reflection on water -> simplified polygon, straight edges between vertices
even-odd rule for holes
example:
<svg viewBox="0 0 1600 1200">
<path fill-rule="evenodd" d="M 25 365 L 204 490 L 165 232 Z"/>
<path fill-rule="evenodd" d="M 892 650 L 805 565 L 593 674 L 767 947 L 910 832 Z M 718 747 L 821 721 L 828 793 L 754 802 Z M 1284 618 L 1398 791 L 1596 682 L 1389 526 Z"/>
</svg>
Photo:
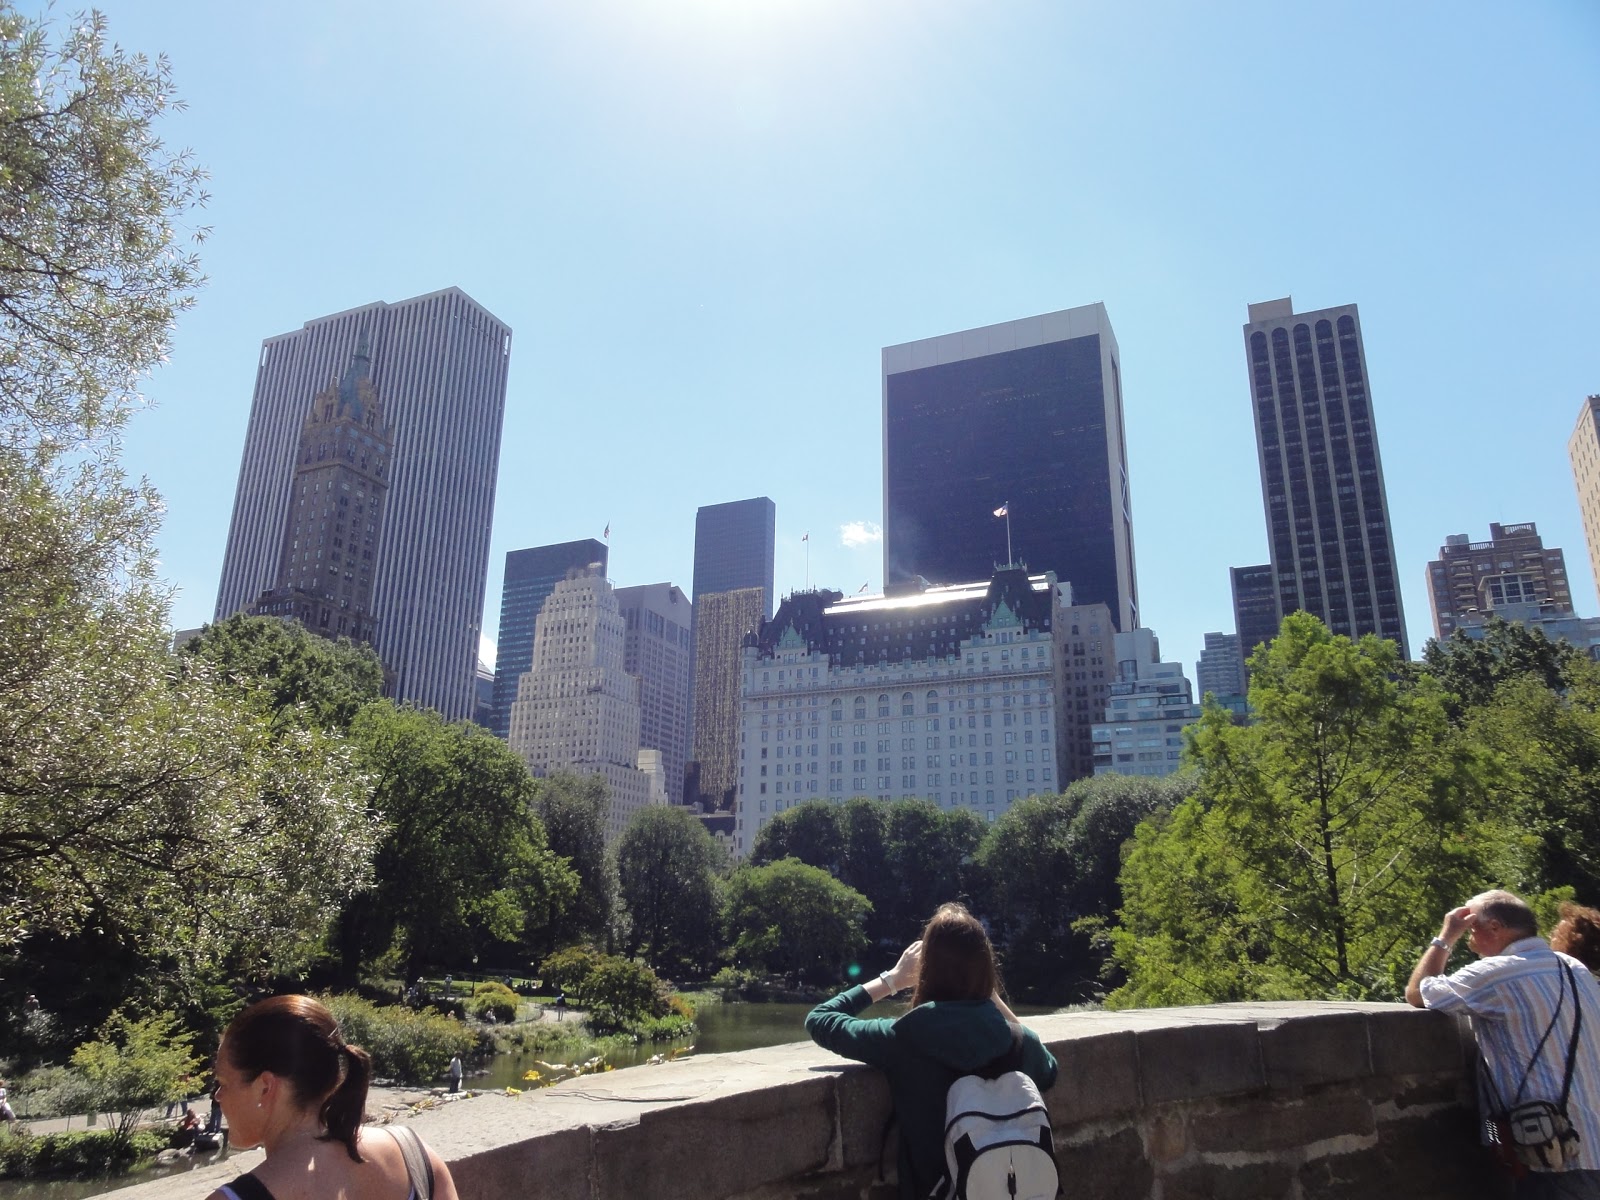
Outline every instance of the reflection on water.
<svg viewBox="0 0 1600 1200">
<path fill-rule="evenodd" d="M 81 1200 L 85 1197 L 101 1195 L 126 1187 L 153 1181 L 169 1175 L 185 1173 L 197 1167 L 226 1160 L 228 1151 L 219 1151 L 195 1157 L 183 1157 L 170 1166 L 149 1169 L 132 1174 L 73 1180 L 0 1180 L 0 1200 Z"/>
</svg>

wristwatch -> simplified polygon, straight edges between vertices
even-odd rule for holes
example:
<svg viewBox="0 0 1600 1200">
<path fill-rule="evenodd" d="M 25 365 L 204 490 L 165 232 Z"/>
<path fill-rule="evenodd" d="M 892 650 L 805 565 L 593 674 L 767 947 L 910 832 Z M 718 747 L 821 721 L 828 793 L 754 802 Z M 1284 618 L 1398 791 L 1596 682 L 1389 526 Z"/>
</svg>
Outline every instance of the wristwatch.
<svg viewBox="0 0 1600 1200">
<path fill-rule="evenodd" d="M 1430 944 L 1432 947 L 1448 951 L 1452 949 L 1451 943 L 1439 936 L 1434 936 L 1431 940 Z"/>
<path fill-rule="evenodd" d="M 878 979 L 888 987 L 891 995 L 896 990 L 890 978 L 890 974 L 887 970 L 879 974 Z"/>
</svg>

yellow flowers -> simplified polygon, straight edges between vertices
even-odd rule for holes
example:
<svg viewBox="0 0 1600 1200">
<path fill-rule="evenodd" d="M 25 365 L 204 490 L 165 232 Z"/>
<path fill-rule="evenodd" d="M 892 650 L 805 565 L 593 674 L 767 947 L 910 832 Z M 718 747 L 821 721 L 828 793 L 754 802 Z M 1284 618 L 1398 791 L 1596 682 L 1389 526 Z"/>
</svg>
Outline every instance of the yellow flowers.
<svg viewBox="0 0 1600 1200">
<path fill-rule="evenodd" d="M 524 1081 L 531 1082 L 539 1080 L 542 1076 L 538 1070 L 529 1069 L 522 1077 Z"/>
<path fill-rule="evenodd" d="M 522 1090 L 508 1085 L 505 1089 L 505 1093 L 509 1096 L 517 1096 L 522 1094 Z"/>
</svg>

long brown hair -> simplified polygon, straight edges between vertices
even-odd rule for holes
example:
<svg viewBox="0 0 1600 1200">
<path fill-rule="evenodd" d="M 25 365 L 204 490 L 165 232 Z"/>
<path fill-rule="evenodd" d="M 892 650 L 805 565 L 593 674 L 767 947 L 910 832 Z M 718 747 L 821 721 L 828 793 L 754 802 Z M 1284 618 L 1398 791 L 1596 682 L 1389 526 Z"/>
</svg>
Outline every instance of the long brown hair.
<svg viewBox="0 0 1600 1200">
<path fill-rule="evenodd" d="M 928 1001 L 962 1001 L 985 1000 L 999 991 L 999 978 L 993 949 L 982 926 L 962 904 L 952 902 L 943 904 L 923 929 L 921 964 L 911 1003 L 913 1007 Z"/>
<path fill-rule="evenodd" d="M 364 1162 L 356 1147 L 371 1076 L 370 1058 L 364 1050 L 346 1043 L 331 1012 L 317 1000 L 301 995 L 276 996 L 251 1005 L 234 1018 L 223 1034 L 223 1051 L 231 1065 L 252 1080 L 266 1070 L 287 1081 L 300 1108 L 318 1105 L 319 1118 L 326 1131 L 321 1139 L 342 1142 L 354 1162 Z"/>
</svg>

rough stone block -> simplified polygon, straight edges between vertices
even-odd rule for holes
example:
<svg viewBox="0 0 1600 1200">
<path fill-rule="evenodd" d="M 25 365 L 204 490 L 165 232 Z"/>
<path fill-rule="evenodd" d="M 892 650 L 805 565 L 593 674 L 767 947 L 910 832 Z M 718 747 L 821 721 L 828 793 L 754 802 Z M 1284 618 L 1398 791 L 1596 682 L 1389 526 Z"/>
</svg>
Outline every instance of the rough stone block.
<svg viewBox="0 0 1600 1200">
<path fill-rule="evenodd" d="M 693 1102 L 642 1114 L 637 1124 L 595 1130 L 595 1194 L 600 1197 L 633 1197 L 643 1200 L 701 1200 L 708 1196 L 735 1195 L 826 1168 L 834 1134 L 833 1079 L 825 1073 L 759 1090 L 747 1090 L 711 1100 Z"/>
<path fill-rule="evenodd" d="M 1049 1048 L 1057 1058 L 1059 1069 L 1057 1083 L 1044 1095 L 1053 1126 L 1059 1128 L 1135 1111 L 1140 1107 L 1138 1056 L 1133 1032 L 1108 1032 L 1051 1041 Z"/>
<path fill-rule="evenodd" d="M 1289 1164 L 1275 1162 L 1260 1162 L 1232 1166 L 1209 1163 L 1197 1164 L 1162 1177 L 1162 1200 L 1273 1200 L 1291 1195 L 1296 1172 Z"/>
<path fill-rule="evenodd" d="M 1264 1087 L 1258 1032 L 1254 1024 L 1221 1023 L 1140 1030 L 1136 1036 L 1142 1097 L 1147 1105 L 1246 1092 Z"/>
<path fill-rule="evenodd" d="M 493 1200 L 514 1195 L 533 1200 L 577 1200 L 590 1194 L 589 1172 L 591 1153 L 591 1131 L 579 1128 L 551 1132 L 530 1140 L 514 1141 L 456 1158 L 451 1163 L 452 1178 L 457 1179 L 459 1200 Z"/>
<path fill-rule="evenodd" d="M 882 1150 L 885 1126 L 893 1108 L 886 1076 L 876 1068 L 853 1066 L 840 1071 L 833 1077 L 841 1139 L 842 1164 L 847 1168 L 870 1164 L 875 1168 Z"/>
<path fill-rule="evenodd" d="M 1362 1077 L 1371 1072 L 1367 1017 L 1360 1013 L 1332 1013 L 1301 1016 L 1260 1029 L 1260 1041 L 1267 1086 L 1276 1091 L 1292 1091 Z"/>
<path fill-rule="evenodd" d="M 1378 1076 L 1441 1074 L 1458 1073 L 1461 1068 L 1460 1021 L 1449 1014 L 1418 1010 L 1405 1005 L 1395 1005 L 1391 1011 L 1371 1013 L 1367 1019 L 1374 1074 Z"/>
<path fill-rule="evenodd" d="M 1144 1153 L 1142 1141 L 1137 1131 L 1131 1128 L 1122 1128 L 1077 1144 L 1064 1146 L 1057 1142 L 1056 1155 L 1066 1194 L 1077 1200 L 1148 1200 L 1154 1179 L 1154 1172 Z"/>
<path fill-rule="evenodd" d="M 1371 1106 L 1359 1095 L 1325 1095 L 1302 1101 L 1265 1101 L 1231 1104 L 1215 1113 L 1194 1116 L 1190 1122 L 1190 1135 L 1197 1149 L 1204 1153 L 1231 1152 L 1255 1153 L 1298 1149 L 1314 1143 L 1344 1136 L 1371 1136 L 1376 1131 Z"/>
</svg>

